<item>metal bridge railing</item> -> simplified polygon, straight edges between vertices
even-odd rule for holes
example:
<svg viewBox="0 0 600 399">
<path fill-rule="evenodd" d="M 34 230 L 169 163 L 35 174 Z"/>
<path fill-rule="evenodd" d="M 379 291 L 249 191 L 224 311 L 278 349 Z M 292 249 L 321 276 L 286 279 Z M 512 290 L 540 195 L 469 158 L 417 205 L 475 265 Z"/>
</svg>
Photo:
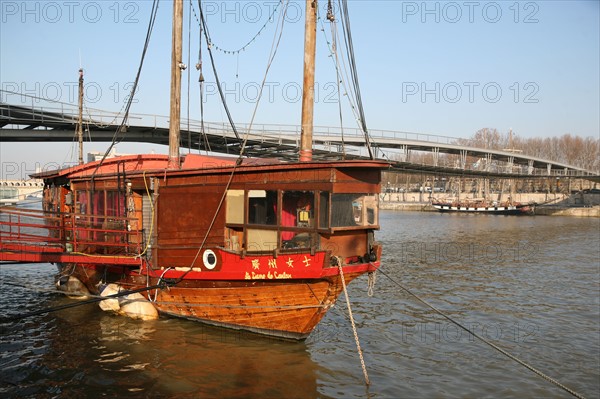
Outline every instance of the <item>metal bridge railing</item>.
<svg viewBox="0 0 600 399">
<path fill-rule="evenodd" d="M 61 123 L 75 124 L 78 120 L 78 105 L 44 99 L 24 94 L 0 90 L 0 115 L 10 120 L 12 114 L 28 112 L 32 122 L 45 123 Z M 250 140 L 278 145 L 298 145 L 300 134 L 300 126 L 288 124 L 237 124 L 236 127 L 240 136 L 249 138 Z M 371 129 L 369 134 L 376 147 L 379 139 L 420 142 L 428 145 L 435 144 L 460 146 L 460 139 L 446 136 L 424 133 Z M 539 176 L 543 175 L 581 177 L 593 175 L 597 176 L 597 172 L 589 171 L 555 162 L 536 159 L 538 162 L 554 165 L 549 171 L 539 167 L 529 171 L 528 166 L 514 165 L 497 166 L 508 174 Z M 342 134 L 348 140 L 358 143 L 358 139 L 365 136 L 361 129 L 329 126 L 314 126 L 313 135 L 321 147 L 326 149 L 341 142 Z M 122 123 L 123 114 L 84 107 L 84 123 L 89 126 L 95 126 L 100 128 L 117 127 Z M 136 126 L 165 130 L 169 128 L 169 117 L 154 114 L 130 113 L 126 122 L 125 127 Z M 231 138 L 235 136 L 228 122 L 204 122 L 204 133 Z M 182 119 L 180 127 L 182 132 L 192 131 L 197 133 L 202 131 L 202 121 Z M 349 143 L 347 151 L 361 154 L 360 145 Z M 465 151 L 474 151 L 481 152 L 485 150 L 465 147 Z M 388 149 L 392 157 L 397 154 L 400 159 L 401 154 Z M 463 170 L 477 170 L 465 164 Z M 520 158 L 534 161 L 532 157 L 524 155 Z M 12 105 L 6 102 L 11 100 L 22 105 Z M 490 153 L 500 153 L 491 149 Z M 28 110 L 24 111 L 25 106 Z"/>
</svg>

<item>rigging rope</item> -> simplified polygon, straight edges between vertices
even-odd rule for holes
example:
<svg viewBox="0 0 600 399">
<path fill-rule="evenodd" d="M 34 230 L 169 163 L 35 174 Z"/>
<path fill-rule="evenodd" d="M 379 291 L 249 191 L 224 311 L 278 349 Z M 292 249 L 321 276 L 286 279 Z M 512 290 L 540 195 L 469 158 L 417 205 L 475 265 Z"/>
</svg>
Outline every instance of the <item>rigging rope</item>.
<svg viewBox="0 0 600 399">
<path fill-rule="evenodd" d="M 346 96 L 350 105 L 351 110 L 359 127 L 363 132 L 365 138 L 365 142 L 370 158 L 374 158 L 372 151 L 372 140 L 368 131 L 358 82 L 358 76 L 350 30 L 348 12 L 346 2 L 339 6 L 342 17 L 342 25 L 344 36 L 343 35 L 346 51 L 345 56 L 339 56 L 337 42 L 339 42 L 336 19 L 333 13 L 333 8 L 332 0 L 329 0 L 326 19 L 331 22 L 331 43 L 328 39 L 323 24 L 323 18 L 319 18 L 330 53 L 336 70 L 340 123 L 342 123 L 342 118 L 340 84 L 342 85 L 345 91 L 344 96 Z M 345 146 L 343 125 L 341 126 L 342 146 L 342 152 L 343 160 L 345 157 Z M 350 86 L 346 86 L 346 81 L 351 82 Z M 345 64 L 347 59 L 349 67 Z M 350 74 L 347 72 L 350 68 Z"/>
<path fill-rule="evenodd" d="M 249 128 L 248 128 L 244 139 L 241 143 L 240 150 L 237 161 L 234 165 L 216 210 L 206 232 L 202 242 L 199 247 L 194 258 L 189 267 L 177 280 L 175 285 L 182 281 L 187 274 L 191 272 L 195 263 L 199 257 L 201 252 L 216 221 L 218 215 L 225 201 L 228 191 L 238 167 L 241 165 L 250 130 L 258 107 L 269 69 L 276 55 L 283 31 L 283 27 L 285 20 L 285 14 L 287 10 L 288 0 L 280 15 L 281 29 L 277 38 L 277 30 L 276 32 L 276 40 L 273 41 L 271 52 L 259 94 Z M 207 42 L 209 41 L 207 37 Z"/>
<path fill-rule="evenodd" d="M 333 7 L 332 0 L 329 0 L 327 10 L 327 18 L 330 22 L 331 32 L 332 37 L 331 42 L 331 46 L 329 47 L 330 42 L 327 39 L 324 26 L 322 30 L 323 31 L 331 54 L 333 55 L 332 60 L 333 61 L 336 73 L 336 83 L 338 98 L 338 110 L 340 123 L 340 127 L 342 147 L 342 160 L 346 159 L 346 152 L 344 135 L 343 118 L 341 100 L 340 83 L 344 84 L 339 67 L 339 58 L 337 48 L 337 27 L 335 17 L 333 13 Z M 319 18 L 322 25 L 323 25 L 323 20 Z"/>
<path fill-rule="evenodd" d="M 207 155 L 211 150 L 211 149 L 205 129 L 204 116 L 204 78 L 203 74 L 202 39 L 203 29 L 200 23 L 194 7 L 193 8 L 192 0 L 190 0 L 190 4 L 191 10 L 194 15 L 199 26 L 198 55 L 198 61 L 196 65 L 196 70 L 199 71 L 199 76 L 198 80 L 199 86 L 200 115 L 200 123 L 201 131 L 200 133 L 203 139 L 204 145 L 204 149 Z M 202 142 L 199 137 L 198 144 L 198 148 L 199 154 L 201 151 L 201 146 Z M 201 0 L 198 0 L 198 5 L 201 9 Z"/>
<path fill-rule="evenodd" d="M 346 303 L 352 327 L 356 345 L 360 360 L 362 369 L 364 376 L 366 385 L 370 385 L 370 382 L 365 364 L 362 351 L 359 340 L 355 323 L 352 312 L 348 294 L 342 265 L 340 263 L 339 267 L 340 277 L 342 284 L 343 290 L 345 295 Z"/>
<path fill-rule="evenodd" d="M 577 398 L 584 399 L 584 396 L 573 390 L 547 375 L 508 352 L 497 345 L 464 326 L 460 323 L 449 316 L 417 295 L 387 274 L 380 267 L 379 271 L 391 281 L 404 291 L 449 321 L 473 336 L 498 351 L 504 355 L 520 364 L 544 379 L 552 383 Z"/>
<path fill-rule="evenodd" d="M 127 290 L 123 291 L 103 297 L 96 296 L 87 300 L 66 304 L 54 307 L 26 313 L 20 315 L 0 317 L 0 323 L 4 323 L 8 322 L 17 321 L 33 316 L 41 315 L 88 304 L 100 302 L 109 299 L 113 299 L 135 293 L 139 293 L 156 289 L 163 289 L 169 285 L 165 282 L 160 284 L 133 290 Z"/>
<path fill-rule="evenodd" d="M 188 154 L 191 153 L 192 144 L 190 126 L 190 88 L 191 70 L 191 66 L 190 68 L 186 68 L 187 70 L 187 122 L 188 149 Z M 188 67 L 190 66 L 191 56 L 191 12 L 193 5 L 190 0 L 190 12 L 188 12 L 188 58 L 187 63 Z"/>
<path fill-rule="evenodd" d="M 152 6 L 146 37 L 137 73 L 131 91 L 131 93 L 128 99 L 124 115 L 121 123 L 117 128 L 114 134 L 110 145 L 107 149 L 105 153 L 92 174 L 92 185 L 93 183 L 93 178 L 105 160 L 116 143 L 121 140 L 117 140 L 118 134 L 124 130 L 129 114 L 130 109 L 133 102 L 133 99 L 136 92 L 145 58 L 149 45 L 151 36 L 156 18 L 158 9 L 159 0 L 154 0 Z"/>
<path fill-rule="evenodd" d="M 341 84 L 344 90 L 344 95 L 347 99 L 351 110 L 354 115 L 357 123 L 360 119 L 356 111 L 356 107 L 352 100 L 353 95 L 348 95 L 348 93 L 352 93 L 351 88 L 346 86 L 346 81 L 349 80 L 347 69 L 344 57 L 340 57 L 337 48 L 338 39 L 337 26 L 334 18 L 331 25 L 332 37 L 331 42 L 329 41 L 324 28 L 323 19 L 319 17 L 319 21 L 321 24 L 321 30 L 324 34 L 326 43 L 329 49 L 330 54 L 336 70 L 336 74 L 338 78 L 337 85 L 338 83 L 338 99 L 341 99 L 342 95 L 339 86 Z"/>
<path fill-rule="evenodd" d="M 374 157 L 371 147 L 364 111 L 358 80 L 358 75 L 353 46 L 350 24 L 349 14 L 347 6 L 347 1 L 340 0 L 341 5 L 340 9 L 342 16 L 342 25 L 348 59 L 350 66 L 351 76 L 357 104 L 362 129 L 365 136 L 365 140 L 369 155 L 372 160 Z"/>
<path fill-rule="evenodd" d="M 239 58 L 239 53 L 244 50 L 257 39 L 260 35 L 265 29 L 268 23 L 271 22 L 279 6 L 284 3 L 284 0 L 280 0 L 274 8 L 266 22 L 264 24 L 254 36 L 243 46 L 236 50 L 227 50 L 219 47 L 213 44 L 214 49 L 221 52 L 227 54 L 237 54 Z M 267 2 L 263 4 L 268 4 Z"/>
<path fill-rule="evenodd" d="M 253 125 L 254 121 L 263 92 L 269 71 L 277 53 L 282 36 L 289 2 L 289 0 L 286 0 L 278 21 L 273 41 L 268 59 L 267 65 L 260 88 L 257 99 L 250 122 L 245 135 L 244 140 L 243 147 L 245 147 L 247 143 L 249 135 Z"/>
<path fill-rule="evenodd" d="M 200 22 L 199 20 L 201 30 L 204 34 L 207 44 L 208 51 L 219 94 L 224 108 L 230 124 L 237 140 L 242 143 L 228 106 L 223 91 L 217 71 L 212 51 L 211 49 L 212 45 L 212 41 L 210 37 L 204 16 L 201 6 L 200 7 Z"/>
</svg>

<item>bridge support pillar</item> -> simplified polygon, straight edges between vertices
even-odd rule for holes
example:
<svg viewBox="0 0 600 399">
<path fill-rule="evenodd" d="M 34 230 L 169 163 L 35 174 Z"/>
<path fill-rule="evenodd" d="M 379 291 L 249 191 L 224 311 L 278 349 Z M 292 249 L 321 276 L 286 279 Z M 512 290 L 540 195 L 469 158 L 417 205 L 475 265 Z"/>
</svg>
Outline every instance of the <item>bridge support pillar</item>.
<svg viewBox="0 0 600 399">
<path fill-rule="evenodd" d="M 439 163 L 439 147 L 434 147 L 432 148 L 433 160 L 433 166 L 437 167 Z"/>
<path fill-rule="evenodd" d="M 491 168 L 492 160 L 492 155 L 491 153 L 487 153 L 486 155 L 485 162 L 485 171 L 489 172 Z"/>
<path fill-rule="evenodd" d="M 406 145 L 402 145 L 400 148 L 401 152 L 400 156 L 400 160 L 403 162 L 410 162 L 410 150 L 408 146 Z"/>
<path fill-rule="evenodd" d="M 529 160 L 528 163 L 528 175 L 532 175 L 533 173 L 534 168 L 533 165 L 533 160 Z"/>
<path fill-rule="evenodd" d="M 466 168 L 467 150 L 460 150 L 460 161 L 461 169 L 466 169 Z"/>
<path fill-rule="evenodd" d="M 509 156 L 507 161 L 508 165 L 508 169 L 507 172 L 509 173 L 513 173 L 514 160 L 514 156 Z"/>
</svg>

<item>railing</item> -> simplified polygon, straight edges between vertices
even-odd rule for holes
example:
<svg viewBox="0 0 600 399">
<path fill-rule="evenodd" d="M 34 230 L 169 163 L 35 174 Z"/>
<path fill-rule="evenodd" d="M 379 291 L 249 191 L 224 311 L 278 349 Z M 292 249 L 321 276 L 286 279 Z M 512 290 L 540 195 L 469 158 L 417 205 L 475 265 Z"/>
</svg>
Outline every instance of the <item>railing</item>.
<svg viewBox="0 0 600 399">
<path fill-rule="evenodd" d="M 4 90 L 0 90 L 0 103 L 2 103 L 2 115 L 11 117 L 11 107 L 21 111 L 23 107 L 30 107 L 32 121 L 44 122 L 59 121 L 69 123 L 77 123 L 79 114 L 78 105 L 45 99 L 38 97 Z M 259 137 L 280 140 L 299 139 L 300 127 L 296 125 L 274 124 L 237 124 L 236 126 L 241 135 L 249 132 L 253 138 Z M 373 138 L 404 139 L 450 144 L 454 143 L 456 139 L 451 137 L 432 134 L 373 129 L 368 132 Z M 110 112 L 92 108 L 84 107 L 84 123 L 94 124 L 98 126 L 108 126 L 121 124 L 122 112 Z M 169 117 L 151 114 L 130 113 L 125 125 L 130 126 L 133 120 L 139 125 L 156 128 L 169 128 Z M 322 126 L 314 126 L 313 131 L 315 136 L 337 136 L 341 137 L 342 133 L 348 137 L 363 137 L 364 133 L 358 128 Z M 204 122 L 205 130 L 210 131 L 215 131 L 233 136 L 232 129 L 228 123 Z M 181 119 L 181 131 L 187 131 L 189 124 L 190 130 L 200 131 L 201 121 Z M 9 104 L 9 99 L 14 105 L 13 105 Z M 57 121 L 56 116 L 61 116 Z"/>
<path fill-rule="evenodd" d="M 0 207 L 0 250 L 17 246 L 23 248 L 39 248 L 39 252 L 60 252 L 93 255 L 135 256 L 140 254 L 143 246 L 142 232 L 131 228 L 136 219 L 110 216 L 96 216 L 68 213 L 54 213 L 11 207 Z"/>
<path fill-rule="evenodd" d="M 49 100 L 10 91 L 0 90 L 0 114 L 8 119 L 8 127 L 13 110 L 22 114 L 24 107 L 29 107 L 31 121 L 41 123 L 76 123 L 78 119 L 78 107 L 72 104 Z M 296 125 L 272 124 L 237 124 L 236 128 L 241 136 L 247 136 L 250 140 L 281 145 L 285 144 L 298 146 L 300 127 Z M 460 144 L 458 138 L 426 133 L 371 129 L 369 134 L 376 147 L 378 140 L 403 140 L 423 143 L 455 146 Z M 332 143 L 340 142 L 343 134 L 349 146 L 356 146 L 351 152 L 361 152 L 359 141 L 364 135 L 361 129 L 344 127 L 314 126 L 313 135 L 316 142 L 321 142 L 321 146 L 327 147 Z M 514 158 L 534 160 L 556 166 L 550 172 L 536 169 L 530 173 L 525 165 L 521 171 L 515 170 L 505 173 L 518 175 L 572 177 L 598 176 L 598 171 L 588 171 L 577 167 L 539 159 L 526 155 L 520 156 L 513 154 Z M 84 123 L 101 128 L 119 125 L 123 116 L 121 112 L 117 113 L 84 107 Z M 140 126 L 168 130 L 170 117 L 150 114 L 129 114 L 125 127 Z M 234 133 L 228 123 L 203 122 L 204 132 L 233 139 Z M 201 132 L 202 121 L 182 119 L 180 126 L 182 134 L 189 130 L 195 133 Z M 464 147 L 466 151 L 476 150 L 480 152 L 486 150 Z M 10 105 L 7 100 L 19 103 L 22 105 Z M 490 153 L 498 154 L 498 151 L 490 150 Z M 564 165 L 569 170 L 563 170 Z"/>
</svg>

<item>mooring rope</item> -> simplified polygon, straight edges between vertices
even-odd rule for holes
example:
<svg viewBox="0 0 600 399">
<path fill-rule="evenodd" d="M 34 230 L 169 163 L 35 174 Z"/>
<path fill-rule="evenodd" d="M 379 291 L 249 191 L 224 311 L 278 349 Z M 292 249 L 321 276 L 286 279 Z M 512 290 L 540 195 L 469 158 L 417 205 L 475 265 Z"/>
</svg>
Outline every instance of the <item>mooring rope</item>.
<svg viewBox="0 0 600 399">
<path fill-rule="evenodd" d="M 404 291 L 431 309 L 471 335 L 495 349 L 504 355 L 515 361 L 539 376 L 564 390 L 573 396 L 581 399 L 585 399 L 584 396 L 566 386 L 558 381 L 538 370 L 524 361 L 518 358 L 487 339 L 470 330 L 466 327 L 429 303 L 391 277 L 380 268 L 379 271 L 391 281 Z"/>
<path fill-rule="evenodd" d="M 366 386 L 370 385 L 370 382 L 365 364 L 362 351 L 359 340 L 355 323 L 352 312 L 346 285 L 342 266 L 339 264 L 339 268 L 342 285 L 345 296 L 346 302 L 351 323 L 356 344 L 358 353 L 360 360 L 363 372 L 365 379 Z"/>
<path fill-rule="evenodd" d="M 160 284 L 133 290 L 127 290 L 123 291 L 103 297 L 93 297 L 87 300 L 79 301 L 74 303 L 70 303 L 54 307 L 13 316 L 4 316 L 0 317 L 0 323 L 4 323 L 21 320 L 28 317 L 40 315 L 80 306 L 88 304 L 100 302 L 104 300 L 116 298 L 128 295 L 134 293 L 138 293 L 155 289 L 163 289 L 168 285 L 165 283 Z M 4 283 L 10 285 L 10 283 Z"/>
</svg>

